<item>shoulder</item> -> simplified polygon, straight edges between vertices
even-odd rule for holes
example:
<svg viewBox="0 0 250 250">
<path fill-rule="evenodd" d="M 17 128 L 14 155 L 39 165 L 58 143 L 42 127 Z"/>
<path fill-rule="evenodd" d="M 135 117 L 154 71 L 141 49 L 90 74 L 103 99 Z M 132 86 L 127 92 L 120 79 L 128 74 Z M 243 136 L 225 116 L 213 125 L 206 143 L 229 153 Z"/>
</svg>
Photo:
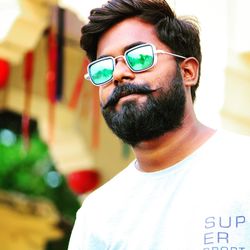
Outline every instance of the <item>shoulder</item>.
<svg viewBox="0 0 250 250">
<path fill-rule="evenodd" d="M 114 200 L 118 201 L 120 196 L 125 191 L 129 181 L 133 178 L 134 168 L 134 161 L 132 161 L 127 167 L 116 175 L 111 179 L 91 193 L 85 198 L 81 209 L 92 209 L 93 207 L 97 207 L 102 206 L 110 201 L 114 201 Z"/>
<path fill-rule="evenodd" d="M 224 185 L 229 186 L 225 184 L 229 182 L 232 187 L 237 180 L 237 185 L 241 186 L 246 183 L 246 179 L 249 175 L 250 163 L 249 151 L 250 147 L 250 138 L 249 136 L 237 134 L 229 131 L 223 130 L 218 130 L 195 155 L 190 163 L 192 164 L 191 173 L 197 176 L 202 176 L 201 180 L 208 180 L 213 184 L 217 181 L 218 185 Z"/>
<path fill-rule="evenodd" d="M 246 135 L 236 134 L 236 133 L 224 130 L 220 130 L 222 131 L 218 131 L 210 147 L 211 152 L 214 152 L 210 156 L 214 158 L 213 162 L 216 162 L 215 167 L 218 171 L 219 167 L 223 172 L 224 170 L 225 177 L 230 173 L 236 176 L 240 176 L 244 177 L 248 173 L 250 166 L 250 159 L 249 155 L 250 143 L 250 137 Z"/>
<path fill-rule="evenodd" d="M 222 129 L 218 131 L 218 133 L 221 137 L 235 140 L 241 140 L 250 142 L 250 136 L 248 135 L 246 135 L 234 132 L 227 130 Z"/>
<path fill-rule="evenodd" d="M 220 150 L 218 151 L 234 150 L 244 152 L 245 150 L 249 150 L 250 142 L 250 136 L 246 135 L 244 135 L 229 131 L 225 130 L 220 130 L 216 132 L 213 142 L 214 146 L 215 146 Z"/>
</svg>

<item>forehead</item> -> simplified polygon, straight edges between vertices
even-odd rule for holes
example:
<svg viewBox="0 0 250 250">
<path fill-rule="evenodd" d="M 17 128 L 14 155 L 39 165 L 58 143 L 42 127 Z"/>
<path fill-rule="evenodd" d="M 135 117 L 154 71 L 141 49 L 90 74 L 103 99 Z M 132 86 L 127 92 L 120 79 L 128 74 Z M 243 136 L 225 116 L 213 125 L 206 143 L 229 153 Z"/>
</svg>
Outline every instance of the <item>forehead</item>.
<svg viewBox="0 0 250 250">
<path fill-rule="evenodd" d="M 136 18 L 129 18 L 122 21 L 118 23 L 113 26 L 103 34 L 99 40 L 97 48 L 97 57 L 104 55 L 111 55 L 115 56 L 123 53 L 123 49 L 131 44 L 139 42 L 145 42 L 154 44 L 158 48 L 162 47 L 163 45 L 158 38 L 155 29 L 153 25 L 135 17 Z"/>
</svg>

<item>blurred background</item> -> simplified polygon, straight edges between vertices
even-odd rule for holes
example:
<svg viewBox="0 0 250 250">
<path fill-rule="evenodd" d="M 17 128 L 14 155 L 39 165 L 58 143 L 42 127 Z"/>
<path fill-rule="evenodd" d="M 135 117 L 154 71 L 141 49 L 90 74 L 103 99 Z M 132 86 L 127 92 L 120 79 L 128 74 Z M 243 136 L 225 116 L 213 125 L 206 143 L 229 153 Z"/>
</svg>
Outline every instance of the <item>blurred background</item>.
<svg viewBox="0 0 250 250">
<path fill-rule="evenodd" d="M 132 150 L 116 138 L 105 125 L 99 110 L 98 89 L 83 79 L 88 61 L 79 46 L 80 30 L 82 25 L 87 22 L 89 10 L 104 3 L 104 0 L 0 0 L 0 229 L 1 250 L 66 250 L 76 211 L 86 196 L 93 190 L 110 179 L 127 165 L 134 157 Z M 190 15 L 198 18 L 201 29 L 201 42 L 203 57 L 200 86 L 197 92 L 195 107 L 199 119 L 204 123 L 215 128 L 221 128 L 243 134 L 250 135 L 250 32 L 248 26 L 250 4 L 249 0 L 211 0 L 207 1 L 191 0 L 172 0 L 168 1 L 178 15 Z"/>
</svg>

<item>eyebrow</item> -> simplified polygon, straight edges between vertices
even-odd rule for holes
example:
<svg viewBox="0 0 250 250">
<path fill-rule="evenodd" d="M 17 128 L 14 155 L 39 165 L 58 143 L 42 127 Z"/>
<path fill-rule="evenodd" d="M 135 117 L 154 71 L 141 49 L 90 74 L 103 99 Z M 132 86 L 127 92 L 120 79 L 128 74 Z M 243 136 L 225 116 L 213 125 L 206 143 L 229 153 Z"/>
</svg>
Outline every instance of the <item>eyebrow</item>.
<svg viewBox="0 0 250 250">
<path fill-rule="evenodd" d="M 146 44 L 145 42 L 139 41 L 134 43 L 133 43 L 129 45 L 124 48 L 123 53 L 124 53 L 128 50 L 139 45 Z"/>
<path fill-rule="evenodd" d="M 146 42 L 139 41 L 128 45 L 124 47 L 123 52 L 123 54 L 128 50 L 139 45 L 146 44 Z M 107 57 L 114 57 L 110 55 L 103 55 L 99 57 L 98 56 L 97 60 L 100 59 Z"/>
</svg>

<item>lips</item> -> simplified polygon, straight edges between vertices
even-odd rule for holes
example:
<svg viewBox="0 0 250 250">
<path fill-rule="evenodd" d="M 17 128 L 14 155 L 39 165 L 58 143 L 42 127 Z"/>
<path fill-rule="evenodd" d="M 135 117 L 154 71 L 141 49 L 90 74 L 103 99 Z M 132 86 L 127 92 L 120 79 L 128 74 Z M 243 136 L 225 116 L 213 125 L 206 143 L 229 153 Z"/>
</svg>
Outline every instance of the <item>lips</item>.
<svg viewBox="0 0 250 250">
<path fill-rule="evenodd" d="M 106 104 L 103 108 L 105 109 L 105 108 L 114 106 L 118 103 L 121 98 L 131 95 L 136 94 L 141 94 L 141 95 L 145 94 L 149 94 L 157 90 L 158 89 L 153 90 L 147 85 L 142 85 L 128 84 L 124 84 L 126 85 L 117 86 L 110 97 Z"/>
<path fill-rule="evenodd" d="M 121 98 L 135 94 L 146 94 L 141 92 L 135 91 L 126 91 L 128 92 L 122 92 L 118 97 L 117 95 L 117 100 L 118 102 Z"/>
</svg>

